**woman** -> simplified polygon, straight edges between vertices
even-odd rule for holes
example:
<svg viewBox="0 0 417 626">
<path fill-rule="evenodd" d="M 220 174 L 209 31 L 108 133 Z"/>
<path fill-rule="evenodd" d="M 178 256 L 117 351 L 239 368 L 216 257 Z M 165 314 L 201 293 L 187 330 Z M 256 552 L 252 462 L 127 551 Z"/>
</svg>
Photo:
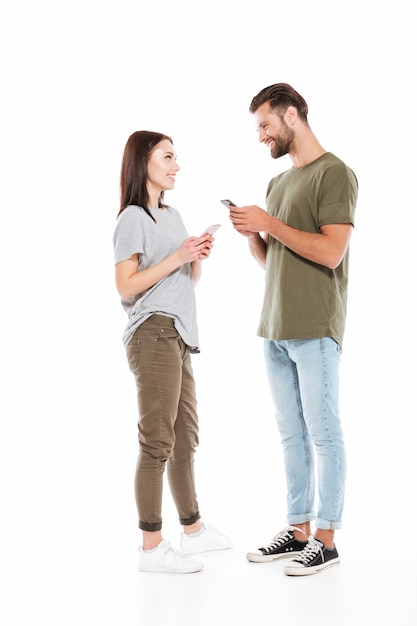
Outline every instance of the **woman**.
<svg viewBox="0 0 417 626">
<path fill-rule="evenodd" d="M 139 552 L 139 571 L 184 573 L 195 572 L 203 569 L 203 564 L 188 555 L 207 551 L 231 548 L 231 541 L 214 527 L 202 524 L 196 496 L 193 465 L 195 449 L 198 444 L 198 422 L 195 386 L 190 355 L 199 351 L 194 287 L 201 276 L 201 261 L 209 257 L 214 240 L 210 234 L 189 238 L 179 212 L 164 202 L 164 192 L 173 188 L 179 167 L 171 138 L 157 132 L 137 131 L 130 136 L 125 147 L 121 170 L 121 204 L 114 235 L 116 285 L 129 319 L 123 337 L 129 365 L 136 381 L 139 413 L 139 450 L 135 478 L 135 494 L 143 542 Z M 175 550 L 162 536 L 162 492 L 165 467 L 171 492 L 183 529 L 181 536 L 181 551 Z"/>
</svg>

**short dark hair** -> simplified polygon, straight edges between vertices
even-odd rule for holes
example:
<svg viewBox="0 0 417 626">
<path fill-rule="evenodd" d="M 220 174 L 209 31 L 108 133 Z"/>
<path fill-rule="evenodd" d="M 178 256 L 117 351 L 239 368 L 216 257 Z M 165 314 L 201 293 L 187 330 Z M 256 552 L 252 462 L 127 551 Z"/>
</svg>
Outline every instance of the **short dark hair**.
<svg viewBox="0 0 417 626">
<path fill-rule="evenodd" d="M 123 155 L 120 178 L 120 209 L 118 214 L 119 216 L 128 205 L 136 205 L 142 207 L 149 216 L 155 221 L 147 206 L 149 201 L 147 192 L 148 164 L 150 154 L 157 144 L 166 139 L 173 143 L 170 137 L 162 133 L 144 130 L 133 132 L 126 143 Z M 162 192 L 159 199 L 159 208 L 166 207 L 164 203 L 164 192 Z"/>
<path fill-rule="evenodd" d="M 264 88 L 252 99 L 249 109 L 250 113 L 255 113 L 260 106 L 266 102 L 270 103 L 271 109 L 276 110 L 278 114 L 283 115 L 289 106 L 294 106 L 297 110 L 300 118 L 307 123 L 308 105 L 304 99 L 296 90 L 286 83 L 277 83 Z"/>
</svg>

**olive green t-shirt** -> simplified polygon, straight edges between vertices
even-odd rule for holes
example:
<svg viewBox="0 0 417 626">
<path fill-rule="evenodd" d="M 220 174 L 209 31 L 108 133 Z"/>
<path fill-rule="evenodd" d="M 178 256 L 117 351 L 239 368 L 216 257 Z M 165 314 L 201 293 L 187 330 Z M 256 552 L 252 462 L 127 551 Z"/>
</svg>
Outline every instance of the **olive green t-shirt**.
<svg viewBox="0 0 417 626">
<path fill-rule="evenodd" d="M 339 266 L 333 270 L 305 259 L 292 251 L 272 237 L 268 235 L 266 259 L 265 292 L 263 306 L 258 331 L 259 336 L 273 340 L 280 340 L 331 337 L 342 347 L 346 318 L 349 252 L 348 250 Z M 349 223 L 353 225 L 358 189 L 357 179 L 353 171 L 334 155 L 327 153 L 301 168 L 292 168 L 280 174 L 270 181 L 267 191 L 267 207 L 268 213 L 295 228 L 306 232 L 319 233 L 322 225 Z"/>
</svg>

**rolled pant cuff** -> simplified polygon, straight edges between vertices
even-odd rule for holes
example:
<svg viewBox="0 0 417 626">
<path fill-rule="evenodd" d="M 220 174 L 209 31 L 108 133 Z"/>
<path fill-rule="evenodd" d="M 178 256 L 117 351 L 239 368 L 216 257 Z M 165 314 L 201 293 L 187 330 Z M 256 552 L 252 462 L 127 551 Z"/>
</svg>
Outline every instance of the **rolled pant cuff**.
<svg viewBox="0 0 417 626">
<path fill-rule="evenodd" d="M 143 531 L 152 532 L 160 531 L 162 528 L 162 522 L 154 523 L 147 523 L 139 521 L 139 529 Z"/>
<path fill-rule="evenodd" d="M 200 513 L 198 511 L 192 518 L 188 519 L 180 519 L 180 521 L 181 525 L 186 526 L 192 525 L 193 524 L 198 521 L 201 517 Z"/>
</svg>

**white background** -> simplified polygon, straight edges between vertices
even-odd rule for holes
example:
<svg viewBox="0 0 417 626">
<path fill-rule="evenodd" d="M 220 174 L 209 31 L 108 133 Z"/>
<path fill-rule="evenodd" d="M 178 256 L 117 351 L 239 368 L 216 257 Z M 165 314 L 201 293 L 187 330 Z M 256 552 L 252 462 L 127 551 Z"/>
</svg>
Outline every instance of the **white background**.
<svg viewBox="0 0 417 626">
<path fill-rule="evenodd" d="M 348 320 L 342 362 L 342 413 L 349 458 L 348 488 L 342 541 L 380 546 L 396 531 L 400 537 L 411 532 L 415 506 L 415 280 L 415 9 L 413 1 L 298 2 L 213 0 L 205 5 L 185 0 L 152 2 L 76 0 L 67 2 L 12 2 L 3 7 L 0 30 L 2 95 L 1 100 L 2 315 L 1 334 L 2 377 L 0 454 L 2 515 L 0 535 L 4 624 L 134 624 L 117 616 L 116 603 L 107 613 L 104 590 L 99 618 L 89 603 L 89 566 L 104 571 L 123 554 L 134 554 L 139 543 L 133 493 L 133 476 L 136 454 L 136 396 L 120 338 L 126 321 L 114 286 L 112 236 L 118 205 L 121 155 L 127 138 L 136 129 L 156 130 L 173 136 L 180 167 L 175 190 L 165 196 L 182 214 L 190 234 L 198 234 L 211 222 L 223 223 L 197 292 L 201 353 L 193 358 L 200 407 L 201 443 L 196 459 L 199 499 L 203 515 L 242 542 L 242 550 L 267 540 L 285 524 L 285 490 L 278 437 L 263 368 L 261 341 L 256 335 L 263 290 L 263 273 L 249 256 L 246 241 L 233 230 L 220 199 L 228 196 L 237 204 L 263 204 L 269 178 L 291 165 L 287 157 L 275 162 L 258 140 L 248 104 L 259 89 L 276 82 L 289 82 L 308 100 L 310 125 L 324 147 L 347 162 L 359 178 L 359 197 L 352 241 Z M 164 507 L 165 533 L 177 544 L 179 530 L 168 493 Z M 73 617 L 84 603 L 95 617 Z"/>
</svg>

